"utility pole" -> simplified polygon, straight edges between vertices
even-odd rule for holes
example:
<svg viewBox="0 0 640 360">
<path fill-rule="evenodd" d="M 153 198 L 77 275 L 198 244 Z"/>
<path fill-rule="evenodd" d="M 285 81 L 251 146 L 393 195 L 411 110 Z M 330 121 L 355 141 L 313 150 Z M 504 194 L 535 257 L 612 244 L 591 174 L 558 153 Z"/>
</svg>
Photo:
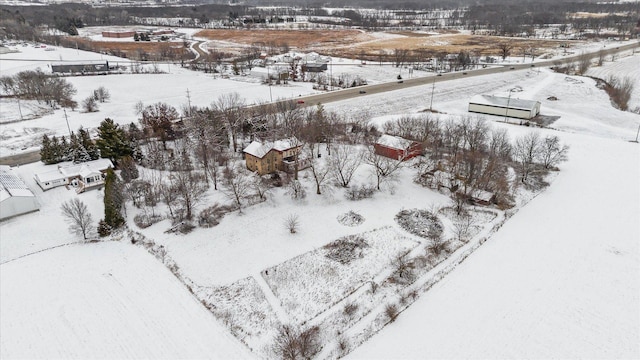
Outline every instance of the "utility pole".
<svg viewBox="0 0 640 360">
<path fill-rule="evenodd" d="M 71 139 L 71 133 L 72 135 L 70 128 L 67 115 L 66 110 L 67 109 L 63 109 L 65 117 L 66 123 L 68 128 L 69 134 L 69 139 Z"/>
<path fill-rule="evenodd" d="M 434 96 L 435 84 L 436 76 L 438 75 L 434 75 L 433 79 L 432 88 L 430 104 L 429 110 L 432 111 L 433 98 Z"/>
<path fill-rule="evenodd" d="M 20 98 L 18 97 L 17 99 L 18 105 L 20 115 L 20 119 L 22 122 L 23 118 L 23 115 L 21 109 Z"/>
<path fill-rule="evenodd" d="M 191 109 L 190 92 L 188 88 L 187 89 L 186 93 L 187 91 L 188 107 L 188 112 L 187 116 L 191 116 Z"/>
<path fill-rule="evenodd" d="M 509 107 L 510 103 L 510 99 L 511 93 L 513 89 L 509 89 L 508 98 L 507 107 L 506 105 L 505 114 L 504 122 L 506 123 L 507 121 Z"/>
</svg>

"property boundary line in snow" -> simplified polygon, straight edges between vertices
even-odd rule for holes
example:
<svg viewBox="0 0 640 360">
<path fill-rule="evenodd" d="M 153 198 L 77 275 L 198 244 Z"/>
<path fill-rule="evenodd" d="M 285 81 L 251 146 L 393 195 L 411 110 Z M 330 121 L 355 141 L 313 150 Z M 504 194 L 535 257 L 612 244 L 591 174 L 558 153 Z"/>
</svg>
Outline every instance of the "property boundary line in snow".
<svg viewBox="0 0 640 360">
<path fill-rule="evenodd" d="M 84 243 L 80 241 L 75 241 L 77 242 L 72 242 L 58 245 L 46 248 L 33 252 L 19 256 L 15 258 L 0 262 L 0 265 L 3 265 L 25 257 L 33 255 L 46 251 L 61 247 L 68 246 L 70 245 Z"/>
<path fill-rule="evenodd" d="M 539 191 L 532 196 L 527 202 L 521 204 L 515 209 L 504 211 L 504 218 L 500 220 L 482 236 L 482 233 L 478 234 L 477 240 L 467 243 L 459 249 L 460 253 L 454 258 L 450 257 L 435 266 L 432 270 L 441 267 L 438 271 L 429 276 L 423 276 L 404 288 L 398 295 L 402 295 L 402 291 L 408 294 L 415 292 L 416 296 L 413 297 L 407 296 L 405 304 L 395 303 L 399 307 L 396 317 L 410 307 L 420 296 L 428 291 L 462 263 L 476 250 L 488 240 L 514 215 L 530 202 L 546 190 Z M 335 348 L 327 351 L 329 352 L 321 358 L 328 359 L 338 359 L 347 355 L 370 339 L 395 319 L 386 319 L 385 308 L 388 303 L 380 304 L 343 333 L 347 334 L 352 330 L 358 327 L 358 324 L 365 323 L 355 335 L 346 337 L 351 340 L 347 349 L 343 350 Z"/>
</svg>

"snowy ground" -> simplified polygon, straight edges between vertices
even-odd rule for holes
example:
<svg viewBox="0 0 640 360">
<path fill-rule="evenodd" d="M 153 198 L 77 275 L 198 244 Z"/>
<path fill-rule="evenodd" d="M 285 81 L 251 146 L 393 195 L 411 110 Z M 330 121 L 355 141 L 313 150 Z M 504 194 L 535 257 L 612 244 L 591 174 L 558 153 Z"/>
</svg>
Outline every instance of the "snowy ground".
<svg viewBox="0 0 640 360">
<path fill-rule="evenodd" d="M 558 130 L 533 130 L 560 136 L 571 147 L 570 158 L 550 188 L 510 219 L 505 226 L 391 324 L 349 356 L 356 358 L 418 358 L 429 356 L 444 358 L 583 357 L 640 357 L 636 340 L 640 335 L 639 228 L 640 208 L 638 184 L 640 156 L 638 145 L 630 142 L 640 122 L 640 115 L 614 110 L 605 94 L 588 78 L 566 76 L 535 69 L 436 84 L 434 108 L 443 112 L 442 118 L 465 114 L 469 96 L 479 93 L 505 94 L 518 85 L 523 91 L 511 95 L 542 100 L 542 114 L 561 117 L 551 126 Z M 102 216 L 100 191 L 77 194 L 62 187 L 41 193 L 31 176 L 42 169 L 42 164 L 30 164 L 16 169 L 37 193 L 42 211 L 0 223 L 2 357 L 86 357 L 100 352 L 109 357 L 185 357 L 209 357 L 214 346 L 220 358 L 246 356 L 229 335 L 219 335 L 219 324 L 158 261 L 138 248 L 123 243 L 73 244 L 19 258 L 27 254 L 75 241 L 59 213 L 60 202 L 78 196 L 89 205 L 95 221 Z M 262 272 L 343 236 L 387 226 L 398 227 L 393 218 L 399 210 L 447 204 L 447 197 L 412 184 L 409 170 L 405 168 L 394 190 L 375 194 L 374 198 L 350 203 L 338 189 L 330 196 L 315 196 L 311 179 L 303 176 L 309 195 L 302 204 L 286 197 L 282 189 L 276 190 L 272 200 L 246 209 L 243 215 L 229 213 L 215 229 L 197 229 L 187 237 L 163 233 L 171 225 L 165 220 L 143 231 L 145 235 L 164 246 L 186 276 L 214 301 L 221 298 L 215 288 L 241 283 L 247 288 L 265 291 L 268 285 L 259 281 Z M 172 71 L 163 81 L 141 89 L 154 95 L 138 99 L 131 91 L 151 78 L 98 77 L 124 92 L 111 100 L 93 121 L 96 125 L 109 110 L 127 123 L 136 117 L 126 103 L 162 97 L 161 85 L 173 89 L 184 81 L 191 91 L 203 91 L 202 106 L 214 100 L 209 84 L 224 84 L 200 74 L 179 76 Z M 430 85 L 325 105 L 326 109 L 352 114 L 366 107 L 376 122 L 427 108 L 431 89 Z M 366 220 L 356 227 L 341 226 L 336 218 L 350 210 L 360 213 Z M 291 236 L 282 223 L 289 214 L 300 216 L 300 233 Z M 81 93 L 99 86 L 88 78 L 72 78 Z M 265 87 L 245 87 L 240 94 L 246 98 L 265 96 Z M 532 129 L 495 122 L 514 137 Z M 273 324 L 284 315 L 278 308 L 263 313 Z M 183 89 L 164 96 L 178 104 L 185 102 Z M 67 129 L 63 120 L 38 125 L 46 129 Z M 103 341 L 87 340 L 74 332 L 96 333 Z M 371 181 L 365 168 L 358 169 L 357 182 Z M 129 328 L 118 320 L 139 319 L 140 327 Z M 626 66 L 615 71 L 632 72 L 636 63 L 620 59 Z M 115 334 L 99 325 L 104 322 L 125 330 Z M 255 296 L 254 303 L 274 302 L 267 292 L 266 298 Z M 38 343 L 28 335 L 44 334 L 46 340 Z M 221 195 L 211 194 L 206 204 L 221 200 Z M 78 294 L 78 282 L 88 289 L 88 294 Z M 10 124 L 1 126 L 2 132 L 17 129 Z M 103 275 L 110 272 L 120 285 Z M 558 101 L 545 100 L 553 94 Z M 104 287 L 110 297 L 103 299 Z M 118 304 L 115 310 L 105 304 Z M 155 305 L 171 310 L 162 312 Z M 103 343 L 113 345 L 105 350 Z"/>
<path fill-rule="evenodd" d="M 2 300 L 0 304 L 0 334 L 0 358 L 117 358 L 124 359 L 157 358 L 249 358 L 250 353 L 221 326 L 215 322 L 212 316 L 163 265 L 141 248 L 117 242 L 74 245 L 55 249 L 2 265 L 0 276 Z"/>
<path fill-rule="evenodd" d="M 638 221 L 640 217 L 639 168 L 640 161 L 638 144 L 589 136 L 560 133 L 563 140 L 571 144 L 571 157 L 549 189 L 535 199 L 506 223 L 504 227 L 466 261 L 434 287 L 390 325 L 348 357 L 353 359 L 420 358 L 425 356 L 440 358 L 638 358 L 640 354 L 638 339 L 640 335 L 640 253 Z"/>
</svg>

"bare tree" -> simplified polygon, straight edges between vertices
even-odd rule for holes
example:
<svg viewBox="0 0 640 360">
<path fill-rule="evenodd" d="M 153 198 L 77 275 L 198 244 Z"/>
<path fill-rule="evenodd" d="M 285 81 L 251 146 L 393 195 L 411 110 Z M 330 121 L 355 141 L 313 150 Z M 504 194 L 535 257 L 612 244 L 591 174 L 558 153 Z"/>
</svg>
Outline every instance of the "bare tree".
<svg viewBox="0 0 640 360">
<path fill-rule="evenodd" d="M 173 107 L 165 103 L 159 102 L 155 104 L 147 106 L 142 112 L 142 116 L 141 123 L 147 135 L 157 137 L 162 143 L 165 150 L 167 149 L 166 142 L 175 138 L 176 134 L 172 123 L 179 117 L 177 110 Z"/>
<path fill-rule="evenodd" d="M 220 95 L 216 101 L 212 105 L 213 109 L 219 112 L 228 134 L 229 140 L 233 153 L 237 153 L 237 136 L 241 129 L 245 105 L 245 101 L 236 91 L 231 93 L 227 93 Z"/>
<path fill-rule="evenodd" d="M 464 242 L 468 242 L 474 222 L 473 218 L 468 212 L 464 212 L 457 215 L 453 222 L 453 227 L 454 233 L 459 241 Z"/>
<path fill-rule="evenodd" d="M 316 184 L 316 194 L 321 196 L 321 190 L 324 186 L 325 182 L 328 178 L 331 168 L 327 164 L 316 158 L 311 154 L 310 153 L 309 163 L 309 167 L 312 173 L 314 180 Z M 312 154 L 312 149 L 309 150 Z"/>
<path fill-rule="evenodd" d="M 108 90 L 103 86 L 100 86 L 98 89 L 94 90 L 93 95 L 94 99 L 102 104 L 110 99 L 110 94 Z"/>
<path fill-rule="evenodd" d="M 514 160 L 517 161 L 521 175 L 521 182 L 525 183 L 534 169 L 535 161 L 539 156 L 540 146 L 540 135 L 536 132 L 531 132 L 516 139 L 513 149 Z"/>
<path fill-rule="evenodd" d="M 82 107 L 85 112 L 97 112 L 98 110 L 98 105 L 94 97 L 92 96 L 85 98 L 82 102 Z"/>
<path fill-rule="evenodd" d="M 70 231 L 83 236 L 83 240 L 87 240 L 89 230 L 93 221 L 90 213 L 86 205 L 82 201 L 77 198 L 73 198 L 73 199 L 63 203 L 61 207 L 62 213 L 65 216 L 69 226 Z"/>
<path fill-rule="evenodd" d="M 541 142 L 539 152 L 539 160 L 546 170 L 547 169 L 554 167 L 561 162 L 566 161 L 569 149 L 569 145 L 561 145 L 560 140 L 557 136 L 546 136 Z"/>
<path fill-rule="evenodd" d="M 498 44 L 498 48 L 500 52 L 502 59 L 505 60 L 510 54 L 514 46 L 511 42 L 506 41 Z"/>
<path fill-rule="evenodd" d="M 302 331 L 290 325 L 283 325 L 279 330 L 272 345 L 272 349 L 275 354 L 285 360 L 311 359 L 321 348 L 319 341 L 319 336 L 320 330 L 318 326 L 314 326 Z"/>
<path fill-rule="evenodd" d="M 403 166 L 403 159 L 396 160 L 377 155 L 371 147 L 365 158 L 365 162 L 373 168 L 371 170 L 376 180 L 376 188 L 380 191 L 382 182 L 389 182 L 394 180 L 395 172 Z"/>
<path fill-rule="evenodd" d="M 578 58 L 577 63 L 578 61 L 578 74 L 583 75 L 585 74 L 591 65 L 591 61 L 592 57 L 591 54 L 583 52 Z"/>
<path fill-rule="evenodd" d="M 338 145 L 334 147 L 334 151 L 331 157 L 328 161 L 331 173 L 335 181 L 343 187 L 348 187 L 355 172 L 361 164 L 363 160 L 364 154 L 361 150 L 344 145 Z"/>
<path fill-rule="evenodd" d="M 292 234 L 293 234 L 297 233 L 299 226 L 299 216 L 294 214 L 288 216 L 285 220 L 285 226 L 288 231 Z"/>
<path fill-rule="evenodd" d="M 236 163 L 235 165 L 228 165 L 224 168 L 222 181 L 223 187 L 223 191 L 228 198 L 234 203 L 240 213 L 248 195 L 250 194 L 251 186 L 251 182 L 249 178 L 245 173 L 241 166 Z"/>
</svg>

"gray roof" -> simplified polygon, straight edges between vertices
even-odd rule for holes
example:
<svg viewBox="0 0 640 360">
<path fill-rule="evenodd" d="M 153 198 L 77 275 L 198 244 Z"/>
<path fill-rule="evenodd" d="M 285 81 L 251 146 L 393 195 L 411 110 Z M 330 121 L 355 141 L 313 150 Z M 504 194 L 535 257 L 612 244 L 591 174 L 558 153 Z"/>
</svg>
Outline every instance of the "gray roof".
<svg viewBox="0 0 640 360">
<path fill-rule="evenodd" d="M 506 108 L 507 106 L 512 109 L 516 109 L 530 111 L 534 109 L 539 103 L 538 101 L 522 99 L 496 96 L 490 95 L 477 95 L 472 97 L 469 104 L 474 104 L 491 106 L 495 107 Z"/>
</svg>

